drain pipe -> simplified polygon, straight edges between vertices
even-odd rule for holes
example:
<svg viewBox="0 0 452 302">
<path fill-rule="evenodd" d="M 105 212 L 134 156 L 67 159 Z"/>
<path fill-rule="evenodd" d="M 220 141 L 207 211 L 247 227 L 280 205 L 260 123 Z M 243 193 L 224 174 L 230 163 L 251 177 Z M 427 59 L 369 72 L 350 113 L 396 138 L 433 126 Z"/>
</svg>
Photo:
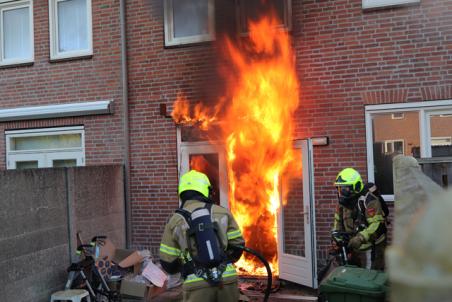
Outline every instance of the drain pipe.
<svg viewBox="0 0 452 302">
<path fill-rule="evenodd" d="M 129 124 L 128 90 L 127 56 L 126 22 L 126 0 L 120 0 L 120 13 L 121 57 L 121 72 L 122 94 L 123 131 L 124 139 L 124 165 L 125 169 L 124 176 L 125 187 L 124 185 L 125 207 L 126 247 L 130 248 L 132 241 L 131 218 L 130 189 L 130 170 L 129 151 L 130 147 Z"/>
</svg>

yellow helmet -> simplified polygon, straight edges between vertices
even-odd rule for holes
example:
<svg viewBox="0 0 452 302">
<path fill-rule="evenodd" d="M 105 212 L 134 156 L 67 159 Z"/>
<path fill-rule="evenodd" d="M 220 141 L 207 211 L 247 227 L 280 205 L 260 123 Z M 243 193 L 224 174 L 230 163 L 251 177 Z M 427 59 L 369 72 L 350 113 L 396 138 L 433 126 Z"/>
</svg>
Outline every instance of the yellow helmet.
<svg viewBox="0 0 452 302">
<path fill-rule="evenodd" d="M 362 191 L 363 187 L 363 183 L 362 179 L 360 175 L 355 169 L 351 168 L 344 168 L 337 176 L 334 185 L 338 187 L 349 186 L 350 186 L 354 193 L 358 193 Z"/>
<path fill-rule="evenodd" d="M 179 196 L 182 192 L 189 190 L 197 191 L 207 198 L 209 198 L 210 191 L 211 187 L 211 184 L 208 177 L 203 173 L 199 172 L 195 170 L 191 170 L 184 174 L 180 179 L 178 188 L 178 192 Z"/>
</svg>

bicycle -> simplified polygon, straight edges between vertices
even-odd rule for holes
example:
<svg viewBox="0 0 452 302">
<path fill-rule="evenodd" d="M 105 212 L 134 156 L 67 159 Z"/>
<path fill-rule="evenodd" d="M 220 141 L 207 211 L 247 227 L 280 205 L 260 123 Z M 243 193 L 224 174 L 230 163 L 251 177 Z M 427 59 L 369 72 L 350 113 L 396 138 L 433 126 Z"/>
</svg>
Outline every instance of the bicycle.
<svg viewBox="0 0 452 302">
<path fill-rule="evenodd" d="M 76 251 L 76 255 L 80 258 L 80 261 L 72 263 L 67 269 L 68 273 L 68 278 L 65 286 L 65 290 L 72 289 L 84 289 L 88 291 L 92 302 L 121 302 L 121 297 L 118 291 L 110 289 L 105 278 L 101 273 L 96 265 L 95 257 L 96 243 L 100 240 L 105 240 L 107 236 L 97 236 L 92 239 L 90 244 L 79 244 Z M 82 243 L 78 232 L 77 240 Z"/>
</svg>

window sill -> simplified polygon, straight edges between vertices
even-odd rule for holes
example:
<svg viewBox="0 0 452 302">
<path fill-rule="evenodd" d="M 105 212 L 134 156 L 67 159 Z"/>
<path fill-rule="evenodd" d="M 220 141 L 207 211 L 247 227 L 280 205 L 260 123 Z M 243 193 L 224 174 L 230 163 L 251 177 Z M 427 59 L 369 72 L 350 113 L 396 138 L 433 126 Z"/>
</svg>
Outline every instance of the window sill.
<svg viewBox="0 0 452 302">
<path fill-rule="evenodd" d="M 67 56 L 57 56 L 51 57 L 49 61 L 52 63 L 67 61 L 79 60 L 88 59 L 92 59 L 93 55 L 92 53 L 88 53 L 86 54 L 75 55 Z"/>
<path fill-rule="evenodd" d="M 189 36 L 185 37 L 173 38 L 169 36 L 166 36 L 165 41 L 165 47 L 186 46 L 188 46 L 194 44 L 208 43 L 216 40 L 216 37 L 214 33 L 208 33 L 208 34 Z"/>
<path fill-rule="evenodd" d="M 34 61 L 28 61 L 26 62 L 7 63 L 0 63 L 0 69 L 12 68 L 19 67 L 32 66 L 34 65 Z"/>
<path fill-rule="evenodd" d="M 212 44 L 210 43 L 215 42 L 214 38 L 213 40 L 208 40 L 193 42 L 179 42 L 168 44 L 165 43 L 165 44 L 164 48 L 167 49 L 177 48 L 190 47 Z"/>
<path fill-rule="evenodd" d="M 363 1 L 362 4 L 362 10 L 367 12 L 368 11 L 380 10 L 389 9 L 400 7 L 415 6 L 420 6 L 420 0 L 396 0 L 392 1 L 376 1 L 376 3 L 366 3 L 372 1 Z"/>
</svg>

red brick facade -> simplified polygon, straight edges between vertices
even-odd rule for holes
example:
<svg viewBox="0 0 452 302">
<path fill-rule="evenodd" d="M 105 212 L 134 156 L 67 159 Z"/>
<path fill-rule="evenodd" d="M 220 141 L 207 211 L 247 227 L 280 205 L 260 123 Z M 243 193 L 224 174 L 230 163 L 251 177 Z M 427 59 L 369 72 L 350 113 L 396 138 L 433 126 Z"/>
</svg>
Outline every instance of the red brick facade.
<svg viewBox="0 0 452 302">
<path fill-rule="evenodd" d="M 364 115 L 364 105 L 374 104 L 452 99 L 452 3 L 447 0 L 422 0 L 419 5 L 362 12 L 360 0 L 292 0 L 292 35 L 301 89 L 301 104 L 296 116 L 296 138 L 326 136 L 330 138 L 330 145 L 316 147 L 314 152 L 317 246 L 321 258 L 325 257 L 329 242 L 329 232 L 336 199 L 332 185 L 336 173 L 343 167 L 354 166 L 366 177 L 366 145 Z M 217 71 L 217 48 L 223 47 L 212 42 L 169 48 L 164 48 L 163 0 L 126 0 L 126 20 L 130 149 L 130 189 L 132 240 L 133 246 L 151 246 L 154 254 L 159 243 L 165 221 L 177 205 L 177 160 L 176 129 L 174 123 L 160 114 L 159 107 L 161 103 L 170 106 L 179 92 L 184 92 L 189 99 L 211 101 L 221 94 L 222 84 Z M 48 0 L 34 0 L 35 48 L 35 61 L 33 65 L 0 69 L 0 107 L 5 108 L 43 104 L 52 104 L 110 99 L 114 101 L 115 113 L 110 115 L 54 119 L 37 121 L 0 123 L 1 130 L 70 125 L 85 125 L 87 165 L 124 162 L 124 146 L 122 103 L 119 1 L 105 0 L 92 0 L 94 54 L 91 58 L 49 63 Z M 216 0 L 217 37 L 225 32 L 235 32 L 235 12 L 234 1 Z M 0 163 L 4 168 L 5 150 L 2 146 Z"/>
<path fill-rule="evenodd" d="M 119 3 L 112 0 L 92 1 L 93 29 L 93 56 L 89 58 L 50 62 L 49 37 L 49 13 L 47 0 L 34 0 L 33 5 L 34 27 L 34 61 L 33 65 L 0 68 L 0 108 L 14 108 L 24 106 L 30 106 L 110 100 L 114 102 L 114 115 L 94 116 L 41 120 L 33 121 L 0 123 L 1 131 L 5 130 L 81 125 L 85 126 L 85 148 L 87 165 L 99 164 L 122 163 L 124 139 L 122 127 L 121 90 L 120 71 L 121 73 Z M 5 169 L 5 158 L 4 135 L 1 135 L 0 164 Z"/>
<path fill-rule="evenodd" d="M 315 147 L 314 155 L 317 232 L 317 246 L 322 258 L 329 245 L 329 232 L 336 197 L 331 186 L 335 175 L 343 167 L 354 166 L 366 177 L 366 149 L 364 115 L 364 106 L 370 104 L 436 100 L 452 98 L 451 73 L 451 40 L 452 23 L 449 17 L 452 7 L 449 1 L 422 1 L 421 5 L 362 12 L 360 0 L 336 1 L 294 1 L 292 3 L 292 34 L 301 88 L 301 106 L 296 115 L 297 127 L 297 138 L 316 136 L 329 136 L 331 144 L 325 147 Z M 166 217 L 176 205 L 176 140 L 174 123 L 159 115 L 158 103 L 170 105 L 179 91 L 183 91 L 192 99 L 207 99 L 212 96 L 212 91 L 206 88 L 208 81 L 216 77 L 214 44 L 208 43 L 177 48 L 164 48 L 163 23 L 163 9 L 158 1 L 143 2 L 138 0 L 128 2 L 127 10 L 128 22 L 129 87 L 131 126 L 131 142 L 133 222 L 134 244 L 156 246 Z M 217 31 L 222 32 L 233 27 L 234 10 L 229 1 L 217 1 Z"/>
</svg>

